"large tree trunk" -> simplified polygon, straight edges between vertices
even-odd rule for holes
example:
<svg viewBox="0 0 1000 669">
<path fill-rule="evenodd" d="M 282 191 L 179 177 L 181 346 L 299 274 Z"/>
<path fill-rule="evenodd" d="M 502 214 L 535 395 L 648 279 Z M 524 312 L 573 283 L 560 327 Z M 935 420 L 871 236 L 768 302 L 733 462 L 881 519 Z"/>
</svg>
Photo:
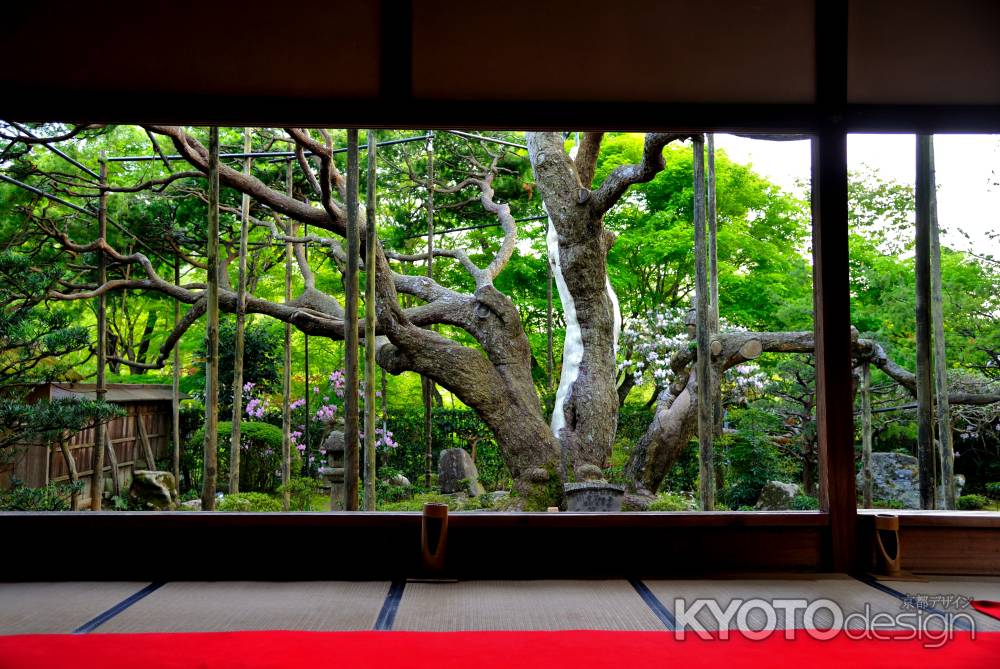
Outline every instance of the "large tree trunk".
<svg viewBox="0 0 1000 669">
<path fill-rule="evenodd" d="M 582 183 L 574 163 L 564 150 L 562 136 L 557 133 L 529 133 L 527 142 L 534 171 L 550 220 L 547 238 L 550 262 L 564 311 L 566 331 L 561 375 L 550 428 L 560 441 L 568 477 L 585 466 L 602 468 L 608 465 L 617 422 L 618 406 L 615 353 L 621 320 L 616 297 L 607 278 L 605 261 L 614 237 L 603 229 L 603 211 L 591 206 L 589 184 Z"/>
</svg>

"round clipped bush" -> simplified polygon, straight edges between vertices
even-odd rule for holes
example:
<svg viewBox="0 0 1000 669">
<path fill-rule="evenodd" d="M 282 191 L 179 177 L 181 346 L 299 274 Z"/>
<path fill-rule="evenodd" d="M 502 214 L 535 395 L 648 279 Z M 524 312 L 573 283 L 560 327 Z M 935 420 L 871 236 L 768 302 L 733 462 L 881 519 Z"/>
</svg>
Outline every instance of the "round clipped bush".
<svg viewBox="0 0 1000 669">
<path fill-rule="evenodd" d="M 974 494 L 959 496 L 957 505 L 959 510 L 980 510 L 989 505 L 989 499 L 983 495 Z"/>
<path fill-rule="evenodd" d="M 273 512 L 282 510 L 281 502 L 267 494 L 255 492 L 239 493 L 224 496 L 217 506 L 217 511 L 232 512 Z"/>
<path fill-rule="evenodd" d="M 241 421 L 241 438 L 242 446 L 240 464 L 240 490 L 273 492 L 280 486 L 282 439 L 282 429 L 278 426 L 263 422 L 251 421 Z M 218 459 L 219 482 L 224 484 L 228 478 L 230 444 L 232 432 L 232 422 L 224 421 L 218 423 L 219 454 Z M 205 439 L 205 430 L 202 426 L 189 437 L 189 451 L 200 455 L 200 445 Z M 292 462 L 291 471 L 296 472 L 301 470 L 301 456 L 297 449 L 292 448 L 291 457 Z M 201 466 L 200 461 L 194 464 L 196 471 Z"/>
</svg>

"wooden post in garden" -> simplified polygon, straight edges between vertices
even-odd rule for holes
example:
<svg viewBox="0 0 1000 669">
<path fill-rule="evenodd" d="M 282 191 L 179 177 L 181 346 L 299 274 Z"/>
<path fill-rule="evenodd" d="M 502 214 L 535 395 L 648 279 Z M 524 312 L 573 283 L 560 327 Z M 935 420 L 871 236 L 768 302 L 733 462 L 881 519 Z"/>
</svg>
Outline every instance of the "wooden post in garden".
<svg viewBox="0 0 1000 669">
<path fill-rule="evenodd" d="M 931 160 L 930 135 L 918 135 L 916 145 L 916 184 L 915 189 L 916 211 L 915 256 L 916 310 L 916 385 L 918 421 L 917 450 L 921 509 L 933 509 L 935 505 L 935 486 L 934 473 L 935 465 L 934 448 L 930 309 L 931 277 L 930 261 L 931 249 L 931 194 L 933 190 Z"/>
<path fill-rule="evenodd" d="M 76 484 L 79 480 L 77 467 L 73 456 L 67 442 L 67 434 L 63 433 L 59 439 L 59 447 L 66 463 L 69 477 L 71 484 Z M 74 486 L 71 495 L 71 511 L 79 511 L 79 493 Z"/>
<path fill-rule="evenodd" d="M 205 376 L 205 436 L 203 456 L 203 471 L 202 510 L 211 511 L 215 509 L 216 501 L 218 438 L 218 403 L 219 309 L 218 301 L 219 279 L 219 127 L 212 126 L 209 131 L 208 202 L 207 221 L 207 265 L 206 314 L 207 318 Z"/>
<path fill-rule="evenodd" d="M 714 334 L 718 333 L 720 328 L 718 299 L 719 301 L 717 235 L 717 205 L 714 133 L 707 133 L 707 203 L 708 233 L 709 286 L 710 290 L 709 316 L 711 331 Z"/>
<path fill-rule="evenodd" d="M 238 276 L 234 354 L 234 367 L 232 389 L 233 393 L 232 408 L 232 430 L 229 466 L 229 493 L 239 493 L 241 444 L 241 425 L 243 406 L 242 398 L 244 371 L 244 349 L 246 314 L 247 268 L 247 257 L 250 198 L 247 193 L 243 193 L 241 201 L 241 222 L 238 263 Z M 250 128 L 244 128 L 244 140 L 243 147 L 244 153 L 249 154 L 252 146 Z M 251 172 L 251 157 L 245 157 L 243 166 L 245 175 L 249 176 Z"/>
<path fill-rule="evenodd" d="M 715 497 L 713 439 L 714 435 L 712 379 L 710 353 L 709 291 L 705 210 L 704 138 L 699 135 L 693 139 L 694 201 L 693 209 L 695 240 L 696 275 L 696 337 L 697 353 L 696 376 L 698 403 L 698 433 L 700 464 L 699 498 L 701 510 L 710 511 L 714 509 Z"/>
<path fill-rule="evenodd" d="M 290 407 L 291 385 L 291 339 L 292 333 L 291 324 L 286 321 L 284 325 L 283 359 L 282 410 L 282 465 L 281 470 L 282 484 L 286 484 L 290 481 L 291 461 L 291 412 Z M 285 247 L 284 288 L 284 300 L 286 304 L 292 300 L 292 273 L 293 245 L 291 241 L 286 240 Z M 290 196 L 292 188 L 292 164 L 290 160 L 286 162 L 286 191 Z M 290 507 L 290 491 L 286 485 L 283 489 L 282 500 L 283 511 L 288 511 Z M 290 238 L 294 231 L 292 220 L 287 218 L 285 228 L 286 236 Z M 308 377 L 305 381 L 305 394 L 308 398 L 309 387 Z"/>
<path fill-rule="evenodd" d="M 360 245 L 358 223 L 358 196 L 359 184 L 358 129 L 348 129 L 347 184 L 347 222 L 346 226 L 347 248 L 347 259 L 345 277 L 345 356 L 346 360 L 345 421 L 344 510 L 349 511 L 358 511 L 359 456 L 359 378 L 358 293 L 359 289 L 358 272 Z"/>
<path fill-rule="evenodd" d="M 375 395 L 375 332 L 376 326 L 375 293 L 375 273 L 377 234 L 376 221 L 377 141 L 376 131 L 370 128 L 367 132 L 367 165 L 365 259 L 365 290 L 366 318 L 365 322 L 364 411 L 365 420 L 364 453 L 364 507 L 366 511 L 374 511 L 376 507 L 375 485 L 376 481 L 376 447 L 375 432 L 376 418 Z"/>
<path fill-rule="evenodd" d="M 429 377 L 421 377 L 421 383 L 424 414 L 425 469 L 424 480 L 425 488 L 430 488 L 433 468 L 433 441 L 432 437 L 433 419 L 433 401 L 434 383 Z M 427 206 L 427 222 L 428 226 L 427 249 L 427 261 L 426 268 L 428 277 L 433 279 L 434 225 L 434 158 L 433 131 L 428 141 Z"/>
<path fill-rule="evenodd" d="M 181 445 L 180 428 L 180 339 L 174 345 L 173 351 L 172 370 L 172 470 L 178 490 L 180 485 L 180 450 Z M 180 285 L 180 255 L 174 255 L 174 285 Z M 179 326 L 181 315 L 180 302 L 174 299 L 174 329 Z"/>
<path fill-rule="evenodd" d="M 107 339 L 106 294 L 102 292 L 98 298 L 97 313 L 97 362 L 95 396 L 96 401 L 104 401 L 106 397 L 106 367 Z M 95 444 L 93 452 L 93 472 L 91 480 L 91 510 L 101 511 L 104 486 L 104 447 L 107 427 L 105 422 L 99 420 L 95 427 Z M 106 154 L 103 150 L 100 155 L 100 186 L 98 216 L 98 239 L 105 242 L 107 227 L 107 165 Z M 101 249 L 97 252 L 98 274 L 98 286 L 104 285 L 107 280 L 107 264 L 105 252 Z"/>
<path fill-rule="evenodd" d="M 872 417 L 870 360 L 864 359 L 861 366 L 861 400 L 862 438 L 862 467 L 863 489 L 863 508 L 869 509 L 873 507 L 873 485 L 871 463 L 872 465 Z"/>
<path fill-rule="evenodd" d="M 943 319 L 943 296 L 940 237 L 936 193 L 936 181 L 933 144 L 933 136 L 930 136 L 928 146 L 928 176 L 930 240 L 931 304 L 931 315 L 933 334 L 933 355 L 935 371 L 935 390 L 938 445 L 943 508 L 949 510 L 956 509 L 954 466 L 954 451 L 950 413 L 946 349 Z"/>
</svg>

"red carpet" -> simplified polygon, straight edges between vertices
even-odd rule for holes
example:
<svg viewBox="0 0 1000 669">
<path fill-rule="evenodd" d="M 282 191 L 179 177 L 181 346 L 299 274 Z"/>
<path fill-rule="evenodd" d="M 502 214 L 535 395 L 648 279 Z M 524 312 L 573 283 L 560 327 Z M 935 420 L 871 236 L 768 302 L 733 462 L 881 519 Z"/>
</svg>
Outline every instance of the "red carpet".
<svg viewBox="0 0 1000 669">
<path fill-rule="evenodd" d="M 615 632 L 593 631 L 547 632 L 292 632 L 270 631 L 184 634 L 113 634 L 0 636 L 0 669 L 40 669 L 72 667 L 76 669 L 262 669 L 269 668 L 509 669 L 515 668 L 560 669 L 595 667 L 619 669 L 662 669 L 666 667 L 743 669 L 753 667 L 799 666 L 814 669 L 904 668 L 991 667 L 1000 659 L 1000 633 L 956 634 L 939 648 L 925 648 L 927 640 L 853 640 L 840 635 L 829 641 L 816 640 L 799 631 L 796 640 L 786 641 L 780 632 L 761 642 L 734 635 L 727 640 L 702 640 L 690 635 L 684 640 L 676 640 L 671 632 Z"/>
<path fill-rule="evenodd" d="M 1000 619 L 1000 602 L 985 600 L 974 600 L 970 603 L 977 611 L 997 619 Z"/>
</svg>

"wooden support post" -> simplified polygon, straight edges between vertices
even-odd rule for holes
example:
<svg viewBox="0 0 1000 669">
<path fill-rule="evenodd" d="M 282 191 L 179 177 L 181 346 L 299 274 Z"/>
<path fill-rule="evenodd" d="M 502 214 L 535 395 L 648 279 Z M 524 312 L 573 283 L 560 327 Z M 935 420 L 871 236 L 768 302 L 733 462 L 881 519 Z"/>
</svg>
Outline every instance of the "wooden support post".
<svg viewBox="0 0 1000 669">
<path fill-rule="evenodd" d="M 250 197 L 247 193 L 243 193 L 241 201 L 241 221 L 238 263 L 238 278 L 236 312 L 236 326 L 234 348 L 234 365 L 232 389 L 233 394 L 232 405 L 232 430 L 230 444 L 229 473 L 229 483 L 228 487 L 230 495 L 239 492 L 241 445 L 241 424 L 243 408 L 242 398 L 244 373 L 244 355 L 247 293 L 247 262 Z M 244 138 L 243 149 L 246 154 L 251 153 L 251 128 L 244 128 Z M 244 174 L 249 176 L 251 172 L 251 158 L 247 157 L 244 161 L 243 170 Z"/>
<path fill-rule="evenodd" d="M 829 569 L 838 572 L 852 571 L 857 565 L 856 536 L 857 524 L 852 386 L 852 345 L 850 331 L 850 307 L 848 249 L 847 137 L 844 131 L 836 126 L 822 130 L 812 141 L 813 272 L 814 284 L 817 437 L 820 467 L 820 508 L 829 514 Z"/>
<path fill-rule="evenodd" d="M 942 508 L 953 511 L 956 507 L 954 467 L 954 446 L 950 410 L 946 347 L 943 318 L 943 295 L 940 236 L 936 195 L 936 182 L 933 145 L 933 137 L 931 137 L 929 149 L 930 238 L 931 288 L 931 312 L 934 341 L 935 391 L 937 414 L 937 425 L 942 493 Z"/>
<path fill-rule="evenodd" d="M 107 454 L 107 458 L 110 464 L 113 489 L 114 495 L 120 497 L 123 491 L 120 475 L 120 470 L 116 452 L 115 452 L 110 432 L 106 431 L 104 441 Z"/>
<path fill-rule="evenodd" d="M 935 505 L 935 461 L 934 454 L 933 405 L 930 308 L 931 296 L 930 238 L 931 194 L 933 186 L 931 182 L 930 135 L 918 135 L 916 151 L 917 166 L 915 191 L 916 207 L 915 258 L 916 308 L 916 381 L 918 434 L 917 441 L 920 499 L 922 509 L 933 509 Z"/>
<path fill-rule="evenodd" d="M 696 343 L 697 347 L 696 378 L 698 402 L 698 434 L 700 465 L 699 474 L 700 478 L 699 489 L 700 508 L 704 511 L 714 511 L 715 498 L 713 437 L 714 433 L 711 354 L 710 347 L 709 295 L 705 211 L 704 138 L 698 134 L 693 141 L 694 189 L 693 215 L 694 219 L 696 271 Z"/>
<path fill-rule="evenodd" d="M 67 442 L 67 435 L 63 434 L 59 440 L 59 447 L 66 464 L 71 484 L 76 484 L 79 479 L 76 463 Z M 80 496 L 74 485 L 74 489 L 71 495 L 71 511 L 79 511 Z"/>
<path fill-rule="evenodd" d="M 429 377 L 422 377 L 421 384 L 424 415 L 424 425 L 425 467 L 424 482 L 425 488 L 430 488 L 433 469 L 433 401 L 434 383 Z M 427 276 L 433 280 L 434 224 L 434 196 L 435 188 L 433 131 L 428 141 L 427 194 L 427 223 L 428 227 L 427 242 L 427 262 L 426 266 Z"/>
<path fill-rule="evenodd" d="M 710 295 L 709 314 L 711 333 L 717 334 L 720 328 L 718 299 L 719 301 L 717 235 L 717 205 L 714 133 L 707 133 L 707 202 L 708 236 L 709 288 Z"/>
<path fill-rule="evenodd" d="M 216 501 L 218 441 L 218 406 L 219 309 L 219 137 L 218 126 L 209 129 L 208 189 L 206 275 L 206 307 L 207 323 L 206 327 L 207 351 L 205 365 L 205 437 L 203 455 L 203 470 L 202 511 L 215 511 Z"/>
<path fill-rule="evenodd" d="M 375 330 L 376 326 L 375 291 L 375 271 L 377 238 L 376 215 L 377 152 L 376 144 L 377 140 L 376 131 L 371 129 L 367 133 L 367 177 L 366 198 L 365 259 L 365 317 L 364 414 L 365 418 L 364 459 L 364 507 L 366 511 L 374 511 L 376 507 L 375 485 L 376 481 L 376 445 L 375 434 L 376 418 L 375 395 Z"/>
<path fill-rule="evenodd" d="M 345 277 L 345 348 L 346 370 L 345 405 L 345 454 L 344 509 L 349 512 L 358 510 L 358 487 L 360 470 L 359 455 L 359 364 L 358 305 L 359 290 L 358 271 L 360 247 L 358 217 L 359 166 L 358 157 L 358 130 L 348 128 L 347 185 L 347 222 L 346 226 L 347 248 L 347 259 Z"/>
<path fill-rule="evenodd" d="M 282 464 L 281 471 L 282 483 L 286 484 L 290 481 L 291 469 L 291 411 L 290 407 L 291 395 L 291 343 L 292 331 L 290 323 L 285 322 L 284 327 L 283 354 L 282 411 Z M 286 304 L 292 300 L 292 272 L 293 244 L 289 241 L 285 243 L 284 289 L 284 300 Z M 286 161 L 286 190 L 290 195 L 292 187 L 292 162 Z M 282 498 L 283 510 L 288 511 L 290 507 L 290 491 L 287 486 L 283 489 Z M 285 227 L 286 236 L 291 237 L 295 231 L 291 219 L 287 219 Z M 304 392 L 307 399 L 310 392 L 308 378 L 306 378 Z"/>
<path fill-rule="evenodd" d="M 97 309 L 97 363 L 95 397 L 96 401 L 104 401 L 106 396 L 107 319 L 106 315 L 107 303 L 106 293 L 102 293 L 98 298 Z M 104 486 L 104 451 L 99 445 L 104 442 L 107 431 L 106 423 L 98 422 L 95 426 L 95 444 L 92 467 L 91 510 L 101 511 Z M 100 186 L 98 216 L 98 239 L 105 242 L 107 231 L 107 166 L 106 153 L 102 151 L 100 157 Z M 104 285 L 107 281 L 107 266 L 106 253 L 100 249 L 97 253 L 98 271 L 98 286 Z"/>
<path fill-rule="evenodd" d="M 146 462 L 147 469 L 154 470 L 156 469 L 155 457 L 153 453 L 147 431 L 141 415 L 137 413 L 134 417 L 137 431 L 137 442 L 141 445 L 143 456 Z"/>
<path fill-rule="evenodd" d="M 872 422 L 870 361 L 866 359 L 861 364 L 861 406 L 862 428 L 862 451 L 863 507 L 867 509 L 873 508 L 873 486 L 871 465 L 872 457 Z"/>
<path fill-rule="evenodd" d="M 173 350 L 172 375 L 172 470 L 178 490 L 180 489 L 180 454 L 181 448 L 180 423 L 180 340 L 175 343 Z M 180 263 L 179 256 L 174 256 L 174 285 L 180 285 Z M 174 327 L 176 328 L 180 321 L 180 301 L 174 300 Z"/>
</svg>

